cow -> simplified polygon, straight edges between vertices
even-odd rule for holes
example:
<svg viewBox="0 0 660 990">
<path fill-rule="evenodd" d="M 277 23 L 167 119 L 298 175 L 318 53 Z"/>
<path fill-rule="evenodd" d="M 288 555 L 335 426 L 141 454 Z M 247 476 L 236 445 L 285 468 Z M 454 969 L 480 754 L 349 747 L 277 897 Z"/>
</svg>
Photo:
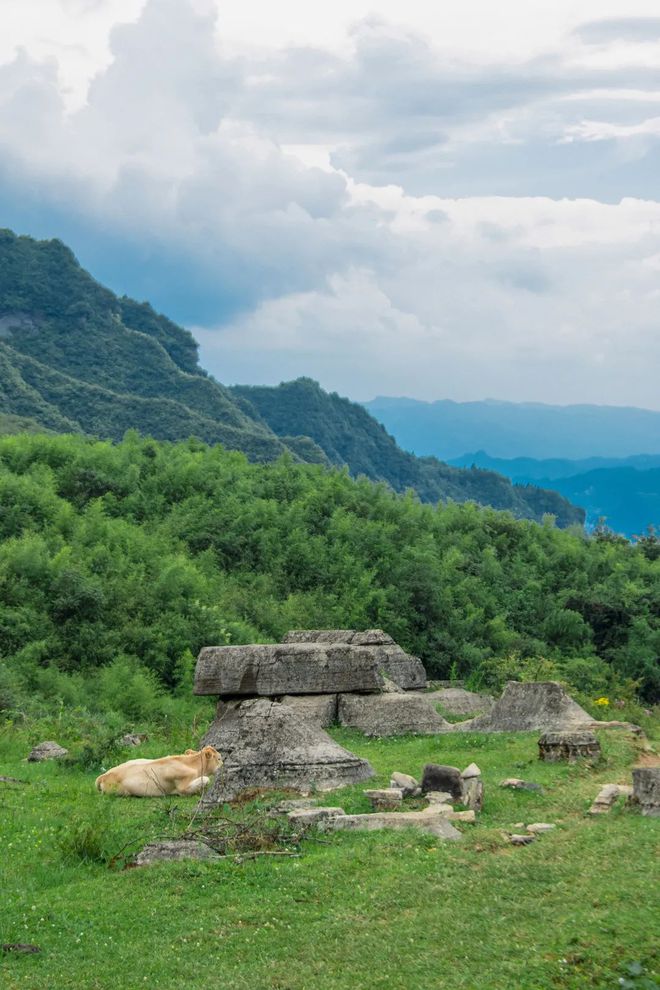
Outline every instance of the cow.
<svg viewBox="0 0 660 990">
<path fill-rule="evenodd" d="M 206 746 L 201 751 L 187 750 L 183 755 L 171 755 L 157 759 L 136 759 L 127 761 L 100 775 L 95 782 L 97 790 L 106 793 L 114 793 L 121 796 L 154 797 L 174 794 L 183 795 L 192 795 L 200 793 L 208 784 L 210 778 L 223 764 L 220 754 L 213 746 Z"/>
</svg>

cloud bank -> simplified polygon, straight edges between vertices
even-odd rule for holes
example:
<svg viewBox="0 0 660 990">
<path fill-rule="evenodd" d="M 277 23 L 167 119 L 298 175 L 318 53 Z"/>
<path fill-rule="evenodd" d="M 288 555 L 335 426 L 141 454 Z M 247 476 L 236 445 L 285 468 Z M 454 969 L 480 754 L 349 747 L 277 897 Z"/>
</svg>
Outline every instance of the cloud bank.
<svg viewBox="0 0 660 990">
<path fill-rule="evenodd" d="M 116 26 L 110 37 L 111 63 L 93 79 L 84 106 L 70 111 L 55 62 L 21 52 L 0 67 L 0 206 L 6 225 L 35 236 L 61 236 L 100 280 L 157 306 L 192 328 L 201 343 L 203 363 L 223 382 L 275 382 L 304 373 L 358 399 L 381 393 L 464 399 L 484 397 L 660 406 L 656 380 L 660 346 L 660 68 L 660 20 L 651 18 L 591 22 L 569 35 L 561 49 L 510 65 L 458 60 L 411 31 L 372 16 L 356 25 L 343 54 L 302 45 L 232 56 L 219 45 L 215 11 L 195 0 L 148 0 L 136 22 Z"/>
</svg>

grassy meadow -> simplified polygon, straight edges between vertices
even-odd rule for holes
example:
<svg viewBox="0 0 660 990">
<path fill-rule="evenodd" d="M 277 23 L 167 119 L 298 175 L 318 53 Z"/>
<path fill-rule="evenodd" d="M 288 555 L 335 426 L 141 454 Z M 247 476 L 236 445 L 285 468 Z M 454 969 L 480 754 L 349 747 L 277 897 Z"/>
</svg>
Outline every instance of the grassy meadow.
<svg viewBox="0 0 660 990">
<path fill-rule="evenodd" d="M 640 757 L 639 745 L 630 734 L 613 730 L 600 733 L 604 759 L 596 766 L 541 764 L 537 758 L 537 734 L 458 735 L 370 740 L 346 730 L 331 730 L 337 740 L 371 761 L 378 775 L 373 784 L 347 788 L 319 800 L 353 812 L 369 810 L 363 786 L 386 786 L 392 770 L 420 775 L 424 762 L 441 762 L 463 767 L 474 760 L 483 769 L 486 804 L 475 825 L 458 823 L 464 841 L 450 844 L 416 832 L 313 834 L 283 847 L 300 855 L 229 858 L 213 863 L 169 863 L 134 870 L 123 867 L 149 838 L 177 836 L 195 817 L 195 798 L 132 800 L 101 796 L 93 788 L 99 765 L 23 762 L 37 733 L 9 726 L 0 733 L 0 774 L 19 778 L 25 784 L 0 784 L 2 834 L 0 942 L 38 944 L 40 954 L 0 954 L 0 985 L 7 990 L 180 990 L 357 990 L 414 990 L 445 987 L 459 990 L 575 990 L 657 986 L 657 922 L 660 912 L 657 853 L 660 823 L 618 805 L 608 816 L 589 818 L 585 813 L 603 782 L 630 782 L 630 769 Z M 524 848 L 508 846 L 500 830 L 537 821 L 556 823 L 557 829 Z M 154 732 L 139 755 L 157 756 L 195 742 L 171 730 L 167 737 Z M 238 819 L 267 814 L 274 797 L 257 796 L 256 801 L 217 812 Z M 502 790 L 497 783 L 509 775 L 541 783 L 544 793 Z M 38 738 L 56 738 L 76 756 L 76 739 L 42 734 Z"/>
</svg>

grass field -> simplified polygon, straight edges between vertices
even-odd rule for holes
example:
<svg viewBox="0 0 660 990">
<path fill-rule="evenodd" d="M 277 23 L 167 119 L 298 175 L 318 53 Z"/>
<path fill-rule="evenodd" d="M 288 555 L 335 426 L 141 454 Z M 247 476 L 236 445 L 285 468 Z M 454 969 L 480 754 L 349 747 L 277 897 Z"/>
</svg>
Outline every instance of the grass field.
<svg viewBox="0 0 660 990">
<path fill-rule="evenodd" d="M 618 731 L 600 732 L 604 760 L 596 767 L 541 764 L 537 759 L 537 733 L 512 735 L 453 735 L 370 741 L 356 733 L 333 729 L 332 736 L 372 762 L 382 787 L 394 769 L 419 776 L 423 764 L 432 761 L 464 767 L 474 759 L 482 769 L 486 789 L 485 808 L 476 825 L 461 825 L 462 843 L 445 843 L 413 831 L 317 835 L 302 841 L 299 858 L 264 857 L 240 862 L 174 863 L 129 870 L 119 868 L 128 854 L 151 837 L 181 833 L 194 814 L 195 799 L 128 800 L 100 796 L 94 789 L 95 768 L 21 762 L 34 739 L 15 729 L 0 734 L 0 771 L 29 783 L 0 785 L 2 855 L 0 943 L 35 943 L 42 951 L 36 955 L 0 954 L 0 985 L 7 990 L 175 990 L 442 990 L 574 990 L 656 986 L 660 904 L 657 863 L 660 823 L 620 806 L 607 816 L 593 819 L 584 814 L 603 782 L 630 782 L 630 769 L 639 755 L 633 737 Z M 501 829 L 538 820 L 558 824 L 529 847 L 513 848 L 503 840 Z M 369 811 L 361 786 L 334 793 L 330 802 L 351 811 Z M 504 790 L 496 786 L 504 776 L 518 776 L 543 784 L 544 794 Z M 139 755 L 154 756 L 179 747 L 154 734 Z M 249 804 L 231 813 L 241 816 L 255 813 Z M 124 848 L 113 868 L 107 862 Z"/>
</svg>

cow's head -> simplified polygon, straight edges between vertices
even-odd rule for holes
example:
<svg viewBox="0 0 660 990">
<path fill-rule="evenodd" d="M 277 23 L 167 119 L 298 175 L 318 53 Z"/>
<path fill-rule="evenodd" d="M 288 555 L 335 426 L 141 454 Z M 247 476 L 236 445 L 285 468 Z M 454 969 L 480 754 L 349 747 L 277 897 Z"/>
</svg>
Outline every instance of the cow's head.
<svg viewBox="0 0 660 990">
<path fill-rule="evenodd" d="M 213 746 L 207 746 L 202 749 L 201 753 L 203 769 L 205 773 L 212 774 L 216 772 L 223 762 L 219 753 Z"/>
</svg>

